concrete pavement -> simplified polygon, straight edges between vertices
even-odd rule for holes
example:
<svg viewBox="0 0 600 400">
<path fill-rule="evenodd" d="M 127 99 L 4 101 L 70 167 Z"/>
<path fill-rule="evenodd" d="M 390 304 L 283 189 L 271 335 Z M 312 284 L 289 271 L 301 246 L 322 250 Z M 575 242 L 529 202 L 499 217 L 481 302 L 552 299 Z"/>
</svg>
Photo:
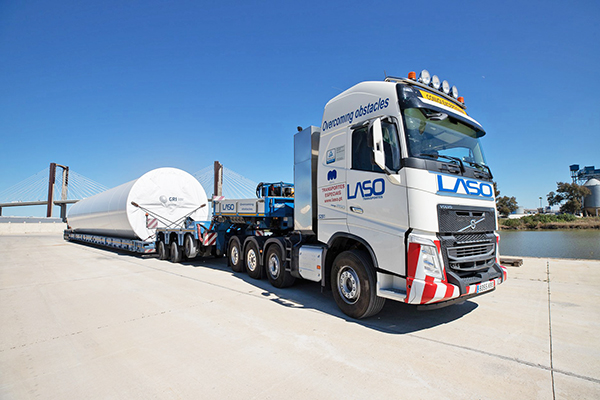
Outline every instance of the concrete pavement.
<svg viewBox="0 0 600 400">
<path fill-rule="evenodd" d="M 600 398 L 600 357 L 599 312 L 600 262 L 527 258 L 521 268 L 508 268 L 509 280 L 493 292 L 456 306 L 430 311 L 416 311 L 413 307 L 388 301 L 381 314 L 363 321 L 350 320 L 336 308 L 330 291 L 321 293 L 318 283 L 300 282 L 288 289 L 273 289 L 266 280 L 257 281 L 231 271 L 223 260 L 201 259 L 179 264 L 63 241 L 61 234 L 0 235 L 0 399 L 160 398 L 175 399 L 383 398 L 550 399 Z"/>
</svg>

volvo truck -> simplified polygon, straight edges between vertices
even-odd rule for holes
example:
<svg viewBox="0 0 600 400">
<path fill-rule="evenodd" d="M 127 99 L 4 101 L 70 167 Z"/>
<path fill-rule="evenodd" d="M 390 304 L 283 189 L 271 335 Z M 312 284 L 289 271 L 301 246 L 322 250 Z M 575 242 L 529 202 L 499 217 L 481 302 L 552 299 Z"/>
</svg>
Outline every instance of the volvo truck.
<svg viewBox="0 0 600 400">
<path fill-rule="evenodd" d="M 274 286 L 281 288 L 291 285 L 297 278 L 314 281 L 331 290 L 338 307 L 351 318 L 365 318 L 379 313 L 387 299 L 428 308 L 444 307 L 492 291 L 507 278 L 506 269 L 499 264 L 497 224 L 492 172 L 485 159 L 481 142 L 486 130 L 467 113 L 464 101 L 455 87 L 424 70 L 419 77 L 412 71 L 407 78 L 387 77 L 384 81 L 359 83 L 330 100 L 325 107 L 321 124 L 298 130 L 294 137 L 294 182 L 261 184 L 254 199 L 213 199 L 213 217 L 209 224 L 188 219 L 185 229 L 158 229 L 156 248 L 160 257 L 178 261 L 184 256 L 193 257 L 200 253 L 226 256 L 234 271 L 245 271 L 255 278 L 267 277 Z"/>
</svg>

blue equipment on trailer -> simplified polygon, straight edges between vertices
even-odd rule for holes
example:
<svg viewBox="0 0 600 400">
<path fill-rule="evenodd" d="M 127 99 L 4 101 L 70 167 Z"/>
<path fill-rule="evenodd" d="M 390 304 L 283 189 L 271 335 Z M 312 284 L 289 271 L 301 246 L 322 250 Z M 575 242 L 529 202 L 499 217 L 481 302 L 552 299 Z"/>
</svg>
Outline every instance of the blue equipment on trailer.
<svg viewBox="0 0 600 400">
<path fill-rule="evenodd" d="M 213 198 L 213 216 L 212 221 L 194 221 L 188 218 L 184 223 L 184 228 L 157 228 L 156 233 L 156 251 L 160 259 L 169 259 L 174 262 L 179 262 L 184 257 L 194 259 L 198 254 L 220 256 L 226 253 L 231 236 L 269 236 L 274 233 L 279 234 L 293 230 L 294 200 L 294 185 L 289 183 L 280 182 L 276 183 L 260 183 L 256 188 L 257 198 L 253 199 L 226 199 L 222 197 Z"/>
</svg>

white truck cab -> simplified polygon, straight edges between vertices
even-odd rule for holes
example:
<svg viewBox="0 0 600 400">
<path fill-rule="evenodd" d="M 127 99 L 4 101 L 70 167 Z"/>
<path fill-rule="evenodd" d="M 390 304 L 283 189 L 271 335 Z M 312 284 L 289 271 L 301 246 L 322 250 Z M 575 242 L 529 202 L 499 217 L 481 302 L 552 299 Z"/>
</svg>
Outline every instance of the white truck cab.
<svg viewBox="0 0 600 400">
<path fill-rule="evenodd" d="M 337 303 L 346 314 L 358 318 L 373 315 L 381 309 L 385 298 L 420 305 L 448 305 L 493 289 L 506 279 L 506 270 L 499 265 L 497 223 L 491 170 L 486 163 L 480 141 L 485 132 L 478 122 L 466 114 L 465 106 L 456 89 L 423 71 L 418 80 L 413 72 L 406 78 L 388 78 L 383 82 L 362 82 L 348 89 L 326 104 L 320 131 L 312 126 L 313 146 L 313 178 L 316 182 L 316 234 L 318 242 L 327 244 L 325 265 L 330 265 L 326 274 Z"/>
</svg>

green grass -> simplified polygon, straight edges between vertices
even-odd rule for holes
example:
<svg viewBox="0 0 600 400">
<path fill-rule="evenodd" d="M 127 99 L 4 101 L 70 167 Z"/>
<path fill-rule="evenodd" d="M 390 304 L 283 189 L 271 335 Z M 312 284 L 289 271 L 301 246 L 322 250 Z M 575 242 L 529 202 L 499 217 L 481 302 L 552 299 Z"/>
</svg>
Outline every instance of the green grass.
<svg viewBox="0 0 600 400">
<path fill-rule="evenodd" d="M 523 217 L 519 219 L 499 219 L 499 225 L 500 229 L 600 229 L 600 217 L 589 217 L 579 218 L 571 214 L 561 214 L 557 215 L 545 214 L 537 214 Z"/>
</svg>

